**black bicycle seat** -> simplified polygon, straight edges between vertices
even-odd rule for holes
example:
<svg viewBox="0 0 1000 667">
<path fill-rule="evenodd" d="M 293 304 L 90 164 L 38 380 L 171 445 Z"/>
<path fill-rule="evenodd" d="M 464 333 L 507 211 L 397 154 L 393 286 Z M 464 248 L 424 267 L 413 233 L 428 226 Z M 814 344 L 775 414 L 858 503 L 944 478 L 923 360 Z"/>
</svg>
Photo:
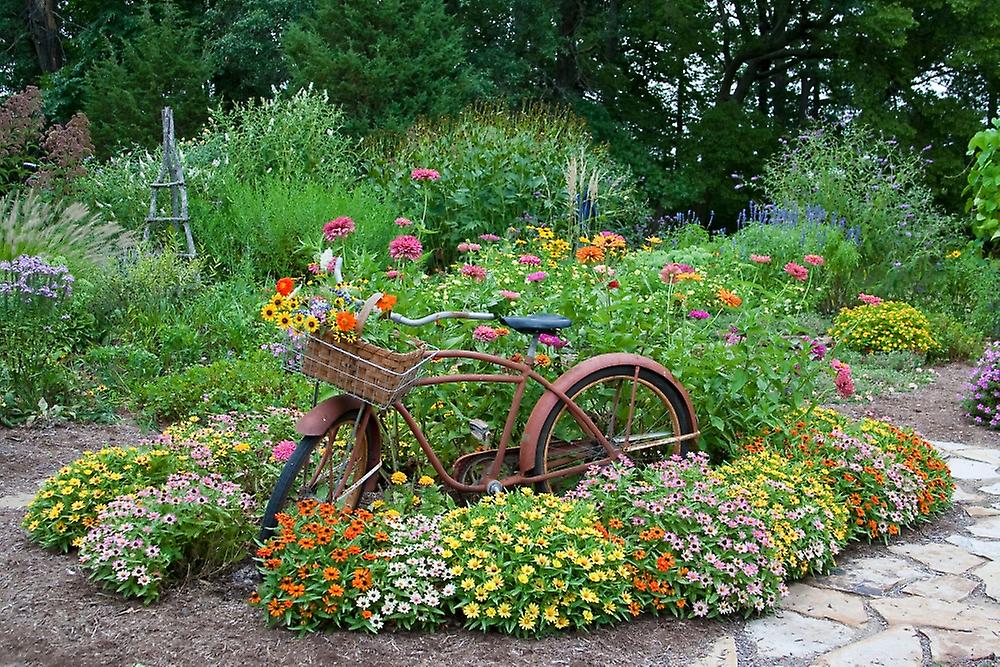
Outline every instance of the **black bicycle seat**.
<svg viewBox="0 0 1000 667">
<path fill-rule="evenodd" d="M 572 321 L 560 315 L 541 313 L 527 316 L 507 316 L 499 318 L 501 323 L 522 334 L 534 335 L 546 333 L 553 334 L 559 330 L 571 326 Z"/>
</svg>

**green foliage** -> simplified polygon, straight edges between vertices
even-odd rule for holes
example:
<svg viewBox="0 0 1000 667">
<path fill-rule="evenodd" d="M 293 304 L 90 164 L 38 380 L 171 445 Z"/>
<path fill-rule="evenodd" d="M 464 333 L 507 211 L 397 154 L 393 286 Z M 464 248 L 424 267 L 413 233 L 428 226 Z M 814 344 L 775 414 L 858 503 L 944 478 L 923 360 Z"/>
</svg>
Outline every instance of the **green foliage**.
<svg viewBox="0 0 1000 667">
<path fill-rule="evenodd" d="M 474 74 L 466 64 L 462 36 L 442 0 L 388 0 L 381 2 L 344 3 L 338 0 L 317 0 L 315 11 L 293 24 L 285 34 L 285 53 L 289 62 L 292 82 L 298 87 L 315 86 L 328 92 L 332 100 L 346 111 L 346 126 L 350 134 L 364 133 L 376 128 L 403 130 L 418 116 L 446 113 L 470 101 L 477 87 Z"/>
<path fill-rule="evenodd" d="M 1000 342 L 992 342 L 986 347 L 964 389 L 962 405 L 967 417 L 971 418 L 977 424 L 993 429 L 1000 429 Z"/>
<path fill-rule="evenodd" d="M 193 366 L 177 373 L 162 376 L 137 389 L 136 405 L 143 415 L 158 422 L 169 422 L 190 414 L 199 415 L 217 414 L 231 410 L 244 411 L 258 411 L 271 406 L 290 407 L 307 407 L 311 396 L 310 388 L 305 380 L 281 370 L 278 363 L 268 353 L 258 352 L 242 359 L 217 361 L 206 365 Z"/>
<path fill-rule="evenodd" d="M 938 347 L 931 350 L 927 358 L 932 361 L 968 361 L 978 357 L 982 353 L 984 344 L 984 337 L 982 332 L 969 324 L 947 314 L 937 313 L 928 313 L 928 319 Z"/>
<path fill-rule="evenodd" d="M 580 119 L 565 111 L 533 105 L 511 113 L 498 104 L 466 109 L 455 117 L 440 121 L 420 121 L 399 141 L 372 143 L 367 154 L 367 178 L 391 199 L 399 202 L 402 214 L 423 222 L 431 237 L 424 239 L 426 248 L 435 250 L 438 261 L 446 264 L 454 255 L 456 243 L 475 239 L 482 233 L 502 234 L 520 221 L 537 221 L 560 231 L 589 233 L 605 229 L 631 228 L 644 211 L 644 203 L 629 172 L 609 158 L 607 146 L 595 145 Z M 423 167 L 440 171 L 441 181 L 413 181 L 410 170 Z M 578 217 L 582 202 L 589 198 L 595 205 L 596 218 Z"/>
<path fill-rule="evenodd" d="M 146 604 L 158 598 L 163 585 L 180 579 L 209 576 L 241 559 L 255 530 L 251 517 L 252 501 L 239 486 L 214 475 L 202 477 L 189 473 L 170 476 L 163 489 L 153 486 L 138 490 L 134 496 L 119 497 L 100 513 L 97 526 L 81 541 L 80 561 L 90 580 L 127 598 L 141 598 Z M 108 548 L 109 543 L 120 545 L 113 549 Z"/>
<path fill-rule="evenodd" d="M 851 308 L 842 308 L 835 319 L 832 334 L 837 343 L 862 352 L 892 352 L 901 351 L 925 354 L 940 347 L 928 319 L 921 311 L 906 303 L 895 301 L 885 301 L 875 304 L 865 304 Z"/>
<path fill-rule="evenodd" d="M 136 238 L 114 222 L 103 222 L 99 214 L 91 213 L 85 205 L 74 202 L 59 201 L 52 203 L 46 202 L 38 191 L 31 190 L 24 193 L 13 191 L 0 199 L 0 260 L 10 260 L 21 255 L 35 255 L 51 259 L 58 258 L 66 262 L 76 274 L 92 275 L 98 267 L 134 245 Z"/>
<path fill-rule="evenodd" d="M 85 451 L 83 456 L 64 467 L 55 475 L 46 480 L 30 504 L 22 524 L 33 541 L 46 548 L 68 551 L 72 546 L 79 546 L 79 542 L 96 523 L 97 515 L 117 496 L 132 493 L 147 486 L 161 484 L 180 467 L 181 461 L 165 448 L 148 449 L 115 447 L 102 449 L 96 452 Z"/>
<path fill-rule="evenodd" d="M 876 352 L 868 354 L 857 352 L 845 347 L 838 347 L 835 351 L 836 358 L 850 366 L 855 392 L 852 397 L 842 397 L 836 392 L 833 383 L 819 383 L 812 401 L 823 404 L 853 402 L 868 400 L 880 395 L 911 392 L 930 384 L 938 377 L 933 370 L 928 367 L 928 359 L 912 352 Z"/>
<path fill-rule="evenodd" d="M 138 17 L 136 32 L 118 43 L 108 41 L 105 46 L 106 55 L 85 76 L 85 110 L 92 123 L 92 134 L 99 153 L 104 156 L 112 154 L 116 148 L 136 144 L 147 147 L 158 144 L 162 136 L 160 107 L 172 106 L 178 136 L 192 136 L 207 118 L 209 102 L 206 86 L 211 70 L 202 48 L 197 28 L 171 3 L 162 3 L 160 18 L 155 18 L 150 5 L 144 5 Z"/>
<path fill-rule="evenodd" d="M 972 212 L 974 216 L 972 230 L 976 238 L 993 245 L 1000 240 L 1000 119 L 994 119 L 994 128 L 981 131 L 972 137 L 968 145 L 968 154 L 974 158 L 968 176 L 968 186 L 964 192 L 969 195 L 965 209 Z"/>
<path fill-rule="evenodd" d="M 937 210 L 931 192 L 924 184 L 924 162 L 917 152 L 899 150 L 894 141 L 878 135 L 858 122 L 840 126 L 818 126 L 798 138 L 789 149 L 773 157 L 764 167 L 763 188 L 769 200 L 780 205 L 804 210 L 811 205 L 817 205 L 831 214 L 833 220 L 845 217 L 847 226 L 859 228 L 863 277 L 906 287 L 912 284 L 912 276 L 924 274 L 946 244 L 951 243 L 955 221 Z"/>
</svg>

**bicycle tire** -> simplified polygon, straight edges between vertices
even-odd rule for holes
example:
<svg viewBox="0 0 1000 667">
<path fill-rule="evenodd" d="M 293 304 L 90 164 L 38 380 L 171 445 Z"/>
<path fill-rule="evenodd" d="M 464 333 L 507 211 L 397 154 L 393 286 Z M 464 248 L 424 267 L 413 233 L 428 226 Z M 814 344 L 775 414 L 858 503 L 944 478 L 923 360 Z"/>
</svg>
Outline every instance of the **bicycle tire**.
<svg viewBox="0 0 1000 667">
<path fill-rule="evenodd" d="M 270 537 L 277 524 L 277 515 L 286 509 L 297 480 L 310 460 L 317 445 L 335 435 L 339 429 L 346 425 L 353 427 L 358 417 L 358 410 L 352 410 L 341 415 L 324 434 L 316 436 L 305 436 L 300 440 L 291 456 L 285 464 L 274 487 L 263 514 L 258 540 L 263 541 Z M 359 443 L 363 443 L 364 451 L 360 454 L 364 463 L 362 471 L 355 471 L 353 482 L 367 474 L 374 464 L 367 431 L 373 426 L 369 423 L 361 437 L 348 448 L 346 456 L 351 456 Z M 375 481 L 370 479 L 368 483 L 362 485 L 343 501 L 344 506 L 353 509 L 357 507 L 360 502 L 362 494 Z"/>
<path fill-rule="evenodd" d="M 676 420 L 671 424 L 677 436 L 695 433 L 696 418 L 690 411 L 680 388 L 669 378 L 645 367 L 639 367 L 638 379 L 647 386 L 659 393 L 663 403 Z M 575 423 L 564 402 L 560 401 L 554 406 L 546 417 L 540 430 L 536 448 L 534 474 L 540 475 L 548 473 L 553 430 L 560 416 L 564 414 Z M 598 369 L 582 378 L 569 388 L 566 394 L 575 404 L 578 396 L 584 391 L 604 381 L 621 379 L 631 382 L 635 377 L 636 366 L 624 364 Z M 685 440 L 675 444 L 671 453 L 686 454 L 697 449 L 691 445 L 692 440 Z M 548 480 L 536 484 L 540 491 L 558 492 Z M 607 453 L 595 438 L 592 447 L 599 448 L 599 452 L 606 458 Z M 567 480 L 571 477 L 578 479 L 584 475 L 574 475 L 564 478 L 555 478 L 551 481 Z M 571 463 L 577 465 L 587 461 L 582 457 Z M 566 469 L 573 466 L 565 464 Z"/>
</svg>

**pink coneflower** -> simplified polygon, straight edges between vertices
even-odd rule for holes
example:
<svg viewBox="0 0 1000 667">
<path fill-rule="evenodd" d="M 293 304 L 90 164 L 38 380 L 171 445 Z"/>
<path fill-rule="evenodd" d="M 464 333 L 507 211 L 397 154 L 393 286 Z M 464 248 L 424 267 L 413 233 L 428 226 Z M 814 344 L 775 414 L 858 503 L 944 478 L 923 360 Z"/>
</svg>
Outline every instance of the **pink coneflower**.
<svg viewBox="0 0 1000 667">
<path fill-rule="evenodd" d="M 881 298 L 873 295 L 869 295 L 864 293 L 859 293 L 858 298 L 860 301 L 868 305 L 878 305 L 882 302 Z"/>
<path fill-rule="evenodd" d="M 794 262 L 788 262 L 784 267 L 785 272 L 794 278 L 800 281 L 805 281 L 808 277 L 808 268 Z"/>
<path fill-rule="evenodd" d="M 323 230 L 324 236 L 328 242 L 339 238 L 343 238 L 354 232 L 356 227 L 354 222 L 350 217 L 342 216 L 329 221 L 324 225 Z"/>
<path fill-rule="evenodd" d="M 509 300 L 517 300 L 521 296 L 519 292 L 508 290 L 500 290 L 500 295 L 505 298 Z"/>
<path fill-rule="evenodd" d="M 537 266 L 541 264 L 541 260 L 539 257 L 532 255 L 522 255 L 518 260 L 518 264 Z"/>
<path fill-rule="evenodd" d="M 541 282 L 547 278 L 547 273 L 543 271 L 539 271 L 528 274 L 525 278 L 525 281 L 528 283 Z"/>
<path fill-rule="evenodd" d="M 411 220 L 405 217 L 397 217 L 394 222 L 398 227 L 407 227 L 412 225 L 413 223 Z"/>
<path fill-rule="evenodd" d="M 494 234 L 490 233 L 482 234 L 479 238 L 484 241 L 499 241 L 500 237 Z"/>
<path fill-rule="evenodd" d="M 540 334 L 538 339 L 540 344 L 550 347 L 557 350 L 565 347 L 568 343 L 568 341 L 564 340 L 557 336 L 550 334 Z"/>
<path fill-rule="evenodd" d="M 290 458 L 296 449 L 296 443 L 289 440 L 282 440 L 272 448 L 272 456 L 278 461 L 284 462 Z"/>
<path fill-rule="evenodd" d="M 464 264 L 460 270 L 461 275 L 471 278 L 477 282 L 483 281 L 487 275 L 486 269 L 478 265 Z"/>
<path fill-rule="evenodd" d="M 401 235 L 392 240 L 389 244 L 389 254 L 394 260 L 407 259 L 411 261 L 418 261 L 422 255 L 423 249 L 420 240 L 411 235 Z"/>
<path fill-rule="evenodd" d="M 767 255 L 750 254 L 750 260 L 755 263 L 760 264 L 769 264 L 772 260 L 771 256 Z"/>
<path fill-rule="evenodd" d="M 688 317 L 694 319 L 706 319 L 710 317 L 710 315 L 708 312 L 701 310 L 693 310 L 688 313 Z"/>
<path fill-rule="evenodd" d="M 467 242 L 463 242 L 458 244 L 457 249 L 459 253 L 475 252 L 480 250 L 482 248 L 479 244 Z"/>
<path fill-rule="evenodd" d="M 805 262 L 814 266 L 822 266 L 825 264 L 825 260 L 822 256 L 816 255 L 805 255 L 803 259 Z"/>
<path fill-rule="evenodd" d="M 440 179 L 440 173 L 435 170 L 427 168 L 416 168 L 411 171 L 411 179 L 417 181 L 427 180 L 428 181 L 436 181 Z"/>
<path fill-rule="evenodd" d="M 485 325 L 475 327 L 472 335 L 475 340 L 488 343 L 496 340 L 500 336 L 492 327 Z"/>
</svg>

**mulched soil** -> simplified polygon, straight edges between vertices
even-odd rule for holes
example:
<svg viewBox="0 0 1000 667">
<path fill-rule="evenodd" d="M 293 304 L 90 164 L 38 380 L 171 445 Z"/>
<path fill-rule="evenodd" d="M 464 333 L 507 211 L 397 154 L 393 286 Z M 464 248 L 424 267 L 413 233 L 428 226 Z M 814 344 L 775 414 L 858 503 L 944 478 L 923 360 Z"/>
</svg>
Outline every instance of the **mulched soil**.
<svg viewBox="0 0 1000 667">
<path fill-rule="evenodd" d="M 243 602 L 251 584 L 243 571 L 208 581 L 194 582 L 168 592 L 163 600 L 146 608 L 97 591 L 86 581 L 73 557 L 46 552 L 30 543 L 18 525 L 24 511 L 0 508 L 0 665 L 200 665 L 423 664 L 480 665 L 484 664 L 623 665 L 690 665 L 715 638 L 738 632 L 741 621 L 683 621 L 643 617 L 632 622 L 586 634 L 565 634 L 543 640 L 521 640 L 494 634 L 485 635 L 450 626 L 434 634 L 393 632 L 373 636 L 338 631 L 299 638 L 289 632 L 267 629 L 260 613 Z M 131 424 L 111 426 L 77 425 L 40 429 L 0 429 L 0 496 L 34 492 L 40 481 L 83 452 L 110 443 L 122 445 L 134 441 L 140 432 Z M 940 367 L 936 382 L 913 393 L 879 398 L 876 402 L 836 407 L 855 416 L 870 414 L 915 427 L 929 438 L 1000 448 L 1000 433 L 988 432 L 966 422 L 955 399 L 971 369 L 963 364 Z M 957 509 L 906 536 L 911 539 L 946 533 L 966 520 Z M 740 665 L 757 665 L 752 647 L 740 646 Z M 850 553 L 882 552 L 882 547 L 859 545 Z"/>
</svg>

